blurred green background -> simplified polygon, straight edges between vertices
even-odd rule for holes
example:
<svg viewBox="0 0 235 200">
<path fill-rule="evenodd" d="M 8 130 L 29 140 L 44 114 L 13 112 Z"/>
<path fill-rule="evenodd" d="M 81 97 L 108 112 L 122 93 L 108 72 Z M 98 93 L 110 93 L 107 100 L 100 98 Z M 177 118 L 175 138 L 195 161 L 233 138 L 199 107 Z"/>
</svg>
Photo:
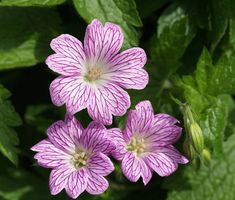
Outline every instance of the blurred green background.
<svg viewBox="0 0 235 200">
<path fill-rule="evenodd" d="M 142 91 L 129 90 L 133 107 L 141 100 L 151 100 L 156 113 L 161 112 L 170 114 L 178 118 L 184 128 L 184 119 L 188 117 L 185 111 L 186 106 L 190 109 L 196 122 L 200 125 L 205 142 L 205 148 L 211 153 L 211 160 L 207 162 L 200 152 L 191 154 L 183 149 L 183 144 L 192 145 L 185 139 L 189 133 L 184 129 L 182 137 L 177 144 L 177 148 L 189 156 L 191 161 L 188 165 L 179 167 L 178 171 L 170 177 L 162 178 L 155 174 L 149 184 L 145 188 L 140 180 L 138 183 L 129 183 L 121 174 L 119 163 L 115 163 L 116 171 L 108 177 L 111 186 L 103 195 L 97 196 L 83 194 L 77 199 L 116 200 L 137 199 L 156 200 L 235 200 L 235 108 L 234 104 L 235 86 L 235 0 L 229 0 L 90 0 L 0 0 L 0 151 L 0 200 L 69 200 L 64 191 L 56 197 L 50 195 L 48 186 L 49 170 L 40 168 L 33 159 L 33 153 L 29 150 L 34 144 L 46 137 L 46 129 L 53 122 L 64 118 L 65 107 L 58 108 L 52 105 L 49 94 L 49 84 L 57 75 L 51 72 L 44 63 L 45 58 L 52 53 L 49 44 L 51 39 L 63 33 L 68 33 L 83 41 L 86 27 L 95 17 L 104 23 L 109 21 L 120 25 L 125 36 L 122 50 L 135 46 L 140 46 L 145 49 L 148 57 L 146 68 L 150 76 L 150 81 L 147 87 Z M 85 127 L 90 120 L 85 110 L 76 115 Z M 123 127 L 126 116 L 115 118 L 113 126 Z"/>
</svg>

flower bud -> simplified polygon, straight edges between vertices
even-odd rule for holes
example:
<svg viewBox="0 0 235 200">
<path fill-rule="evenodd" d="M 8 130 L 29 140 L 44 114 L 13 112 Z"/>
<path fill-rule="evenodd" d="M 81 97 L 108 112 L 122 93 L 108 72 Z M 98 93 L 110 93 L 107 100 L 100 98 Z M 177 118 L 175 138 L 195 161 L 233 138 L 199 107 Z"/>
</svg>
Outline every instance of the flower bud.
<svg viewBox="0 0 235 200">
<path fill-rule="evenodd" d="M 193 158 L 195 158 L 197 154 L 196 153 L 192 145 L 190 144 L 188 140 L 185 140 L 184 145 L 183 143 L 183 148 L 188 157 Z"/>
<path fill-rule="evenodd" d="M 202 151 L 202 155 L 201 153 L 203 159 L 205 162 L 205 164 L 209 164 L 211 161 L 211 155 L 209 150 L 207 149 L 203 149 Z"/>
<path fill-rule="evenodd" d="M 190 126 L 190 136 L 192 140 L 192 144 L 193 144 L 195 150 L 200 154 L 204 148 L 204 140 L 201 128 L 200 127 L 197 123 L 193 122 Z"/>
</svg>

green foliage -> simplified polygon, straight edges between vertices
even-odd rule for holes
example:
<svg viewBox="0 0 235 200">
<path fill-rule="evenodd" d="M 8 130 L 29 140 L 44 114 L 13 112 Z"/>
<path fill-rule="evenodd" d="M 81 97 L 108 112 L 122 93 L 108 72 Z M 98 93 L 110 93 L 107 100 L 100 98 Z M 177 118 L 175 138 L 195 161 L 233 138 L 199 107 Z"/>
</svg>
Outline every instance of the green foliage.
<svg viewBox="0 0 235 200">
<path fill-rule="evenodd" d="M 10 92 L 0 85 L 0 136 L 0 149 L 1 153 L 5 156 L 12 162 L 17 165 L 18 161 L 17 150 L 15 146 L 18 145 L 19 141 L 16 133 L 14 129 L 13 128 L 20 125 L 21 124 L 21 120 L 19 116 L 15 111 L 11 103 L 8 99 L 10 96 Z"/>
<path fill-rule="evenodd" d="M 13 93 L 11 100 L 9 91 L 0 84 L 0 200 L 65 200 L 70 198 L 63 192 L 56 197 L 50 195 L 48 184 L 49 171 L 36 166 L 30 147 L 45 137 L 46 130 L 50 124 L 65 117 L 65 107 L 57 107 L 52 105 L 48 88 L 55 75 L 49 71 L 44 62 L 47 56 L 53 53 L 50 47 L 50 41 L 62 33 L 72 34 L 82 42 L 86 26 L 95 18 L 101 20 L 103 24 L 110 22 L 120 25 L 125 35 L 123 49 L 140 45 L 147 53 L 148 61 L 145 67 L 149 74 L 149 83 L 144 90 L 127 90 L 131 97 L 131 109 L 141 100 L 150 100 L 156 113 L 161 112 L 170 114 L 177 118 L 183 129 L 182 137 L 176 145 L 180 152 L 187 154 L 182 149 L 187 142 L 197 150 L 196 159 L 190 160 L 189 164 L 179 168 L 176 173 L 168 178 L 164 178 L 154 175 L 150 183 L 145 188 L 141 182 L 135 183 L 130 183 L 123 177 L 119 163 L 115 162 L 116 171 L 108 177 L 110 185 L 109 189 L 104 194 L 95 196 L 83 194 L 78 198 L 89 200 L 114 200 L 137 199 L 181 200 L 185 199 L 200 200 L 231 200 L 235 198 L 235 163 L 235 106 L 234 102 L 235 88 L 235 1 L 231 0 L 175 0 L 26 0 L 0 0 L 0 82 Z M 85 110 L 75 114 L 85 128 L 91 120 Z M 125 127 L 126 115 L 114 118 L 113 127 Z M 185 120 L 188 116 L 185 111 L 186 106 L 191 111 L 193 122 Z M 17 165 L 16 169 L 8 160 Z M 191 130 L 191 142 L 188 136 Z M 20 115 L 24 119 L 22 124 Z M 207 163 L 204 156 L 208 158 Z"/>
<path fill-rule="evenodd" d="M 228 115 L 231 110 L 234 106 L 234 103 L 230 96 L 224 94 L 232 92 L 234 85 L 232 85 L 234 81 L 231 73 L 235 65 L 230 61 L 226 58 L 226 62 L 224 57 L 221 58 L 215 66 L 213 66 L 211 58 L 209 52 L 204 48 L 197 64 L 197 68 L 194 76 L 185 76 L 181 79 L 177 79 L 176 83 L 183 91 L 183 95 L 185 100 L 191 107 L 193 112 L 202 128 L 203 133 L 207 146 L 213 148 L 218 156 L 222 150 L 222 144 L 224 136 L 224 132 L 227 122 Z M 228 77 L 227 81 L 225 81 L 224 77 Z M 233 59 L 233 56 L 230 57 Z"/>
<path fill-rule="evenodd" d="M 155 78 L 155 84 L 159 84 L 158 95 L 160 94 L 164 86 L 165 81 L 169 78 L 170 75 L 174 73 L 181 64 L 179 60 L 183 55 L 186 49 L 194 37 L 195 35 L 195 27 L 190 21 L 189 17 L 186 12 L 183 6 L 177 3 L 173 4 L 167 9 L 165 11 L 158 20 L 157 32 L 154 36 L 153 40 L 153 44 L 151 46 L 151 56 L 154 61 L 155 65 L 156 66 L 152 66 L 152 71 L 150 71 L 150 75 L 155 75 L 154 80 Z"/>
<path fill-rule="evenodd" d="M 134 27 L 141 27 L 142 23 L 137 11 L 135 1 L 133 0 L 97 0 L 73 0 L 75 7 L 80 15 L 88 22 L 90 22 L 95 18 L 99 19 L 100 20 L 104 23 L 108 21 L 113 22 L 119 24 L 122 28 L 124 32 L 124 47 L 122 48 L 126 48 L 139 45 L 138 44 L 138 34 Z"/>
<path fill-rule="evenodd" d="M 66 1 L 64 0 L 1 0 L 0 2 L 0 6 L 20 6 L 24 7 L 29 6 L 53 6 L 61 4 Z"/>
<path fill-rule="evenodd" d="M 209 3 L 210 8 L 211 10 L 210 19 L 208 27 L 209 31 L 208 39 L 210 40 L 211 45 L 211 49 L 214 50 L 216 46 L 220 41 L 224 35 L 227 28 L 229 16 L 229 12 L 228 11 L 230 7 L 230 0 L 217 1 L 215 0 L 210 0 Z M 219 16 L 218 14 L 219 12 Z"/>
<path fill-rule="evenodd" d="M 184 190 L 173 190 L 169 195 L 167 199 L 170 200 L 186 200 L 184 199 L 200 200 L 204 199 L 209 200 L 231 200 L 235 198 L 235 190 L 234 192 L 235 182 L 235 135 L 232 135 L 227 141 L 223 143 L 224 150 L 223 159 L 221 160 L 213 160 L 210 167 L 203 167 L 197 171 L 193 168 L 189 168 L 185 173 L 187 177 L 190 184 L 190 189 Z M 178 181 L 178 185 L 182 181 L 186 181 L 179 178 Z"/>
<path fill-rule="evenodd" d="M 0 7 L 0 70 L 10 68 L 32 66 L 43 61 L 47 55 L 51 52 L 49 47 L 49 43 L 51 39 L 58 35 L 61 31 L 60 23 L 60 19 L 58 15 L 54 10 L 41 8 L 12 8 Z"/>
</svg>

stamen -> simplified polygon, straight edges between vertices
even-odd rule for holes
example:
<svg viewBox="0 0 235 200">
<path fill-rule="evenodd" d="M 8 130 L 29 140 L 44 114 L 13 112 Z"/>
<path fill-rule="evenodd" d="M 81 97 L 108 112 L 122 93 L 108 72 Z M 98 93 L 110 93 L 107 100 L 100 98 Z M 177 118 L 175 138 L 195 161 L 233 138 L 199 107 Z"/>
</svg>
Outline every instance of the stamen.
<svg viewBox="0 0 235 200">
<path fill-rule="evenodd" d="M 101 75 L 102 75 L 102 71 L 100 67 L 93 67 L 95 68 L 90 68 L 86 75 L 85 74 L 85 79 L 88 81 L 95 81 L 99 79 L 100 79 Z"/>
<path fill-rule="evenodd" d="M 135 155 L 139 155 L 144 152 L 146 151 L 146 144 L 144 138 L 140 138 L 134 137 L 131 139 L 130 145 L 129 143 L 126 148 L 128 149 L 126 150 L 132 151 Z"/>
<path fill-rule="evenodd" d="M 76 169 L 78 169 L 86 165 L 87 164 L 88 156 L 84 151 L 77 151 L 73 156 L 71 160 L 72 162 L 72 163 Z"/>
</svg>

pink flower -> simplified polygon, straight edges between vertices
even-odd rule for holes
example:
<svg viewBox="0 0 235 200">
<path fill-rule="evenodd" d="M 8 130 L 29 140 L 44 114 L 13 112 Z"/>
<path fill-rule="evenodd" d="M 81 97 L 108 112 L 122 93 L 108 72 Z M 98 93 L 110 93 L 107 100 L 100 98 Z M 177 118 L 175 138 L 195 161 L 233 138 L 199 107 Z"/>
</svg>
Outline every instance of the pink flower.
<svg viewBox="0 0 235 200">
<path fill-rule="evenodd" d="M 62 75 L 52 82 L 50 86 L 50 91 L 52 102 L 57 106 L 61 106 L 66 103 L 67 110 L 70 114 L 74 114 L 87 107 L 88 112 L 92 119 L 107 125 L 112 123 L 112 115 L 121 116 L 125 114 L 130 105 L 130 98 L 128 94 L 124 89 L 143 89 L 148 82 L 148 74 L 143 68 L 146 62 L 146 55 L 143 49 L 137 47 L 126 50 L 120 53 L 119 52 L 123 42 L 123 35 L 119 26 L 111 23 L 106 23 L 104 27 L 99 20 L 93 20 L 86 30 L 84 42 L 84 46 L 79 40 L 72 36 L 67 34 L 62 35 L 52 40 L 51 47 L 56 53 L 47 58 L 46 63 L 50 69 Z"/>
<path fill-rule="evenodd" d="M 106 137 L 107 129 L 102 125 L 95 122 L 91 122 L 86 129 L 83 129 L 79 122 L 74 118 L 68 118 L 65 122 L 59 121 L 50 126 L 47 131 L 48 139 L 43 140 L 31 148 L 34 151 L 39 152 L 34 156 L 40 166 L 47 168 L 53 168 L 50 175 L 50 179 L 49 183 L 51 194 L 55 195 L 62 191 L 64 188 L 69 196 L 75 199 L 83 192 L 86 191 L 91 194 L 101 194 L 107 189 L 109 184 L 103 176 L 107 176 L 115 169 L 111 161 L 107 156 L 115 147 L 113 143 Z"/>
<path fill-rule="evenodd" d="M 149 101 L 144 101 L 136 104 L 136 109 L 129 112 L 126 126 L 123 132 L 116 128 L 109 130 L 111 138 L 116 141 L 117 148 L 111 154 L 118 160 L 122 160 L 122 172 L 130 181 L 135 182 L 141 177 L 143 178 L 143 183 L 146 185 L 150 180 L 154 171 L 161 176 L 168 176 L 176 170 L 178 166 L 178 163 L 184 164 L 189 161 L 177 151 L 172 145 L 174 143 L 178 140 L 181 134 L 181 128 L 175 125 L 178 121 L 176 119 L 166 114 L 160 114 L 154 115 L 153 109 Z"/>
</svg>

